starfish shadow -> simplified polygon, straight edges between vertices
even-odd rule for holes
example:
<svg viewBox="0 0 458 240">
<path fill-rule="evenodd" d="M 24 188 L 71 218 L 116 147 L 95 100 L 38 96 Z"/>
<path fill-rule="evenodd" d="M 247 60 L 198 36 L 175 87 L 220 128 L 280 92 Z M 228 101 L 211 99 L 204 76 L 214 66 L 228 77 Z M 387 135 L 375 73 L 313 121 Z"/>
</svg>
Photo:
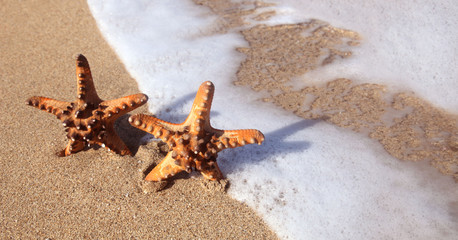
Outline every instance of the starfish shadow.
<svg viewBox="0 0 458 240">
<path fill-rule="evenodd" d="M 319 122 L 319 120 L 302 120 L 300 121 L 265 134 L 265 140 L 261 146 L 249 145 L 239 148 L 232 149 L 221 152 L 219 158 L 218 163 L 225 175 L 238 171 L 248 165 L 256 164 L 264 160 L 283 154 L 302 151 L 309 148 L 312 144 L 308 141 L 285 141 L 286 138 L 300 130 L 310 127 Z"/>
<path fill-rule="evenodd" d="M 142 140 L 147 133 L 138 129 L 134 127 L 129 124 L 128 119 L 131 115 L 129 114 L 125 114 L 117 119 L 114 125 L 115 130 L 118 135 L 126 145 L 132 153 L 133 156 L 137 153 L 138 149 L 141 144 Z"/>
<path fill-rule="evenodd" d="M 174 109 L 180 109 L 188 102 L 192 101 L 194 98 L 197 92 L 193 92 L 188 94 L 187 94 L 176 99 L 169 104 L 166 105 L 161 108 L 158 109 L 157 117 L 166 121 L 173 122 L 177 122 L 182 121 L 187 117 L 187 113 L 179 113 Z"/>
</svg>

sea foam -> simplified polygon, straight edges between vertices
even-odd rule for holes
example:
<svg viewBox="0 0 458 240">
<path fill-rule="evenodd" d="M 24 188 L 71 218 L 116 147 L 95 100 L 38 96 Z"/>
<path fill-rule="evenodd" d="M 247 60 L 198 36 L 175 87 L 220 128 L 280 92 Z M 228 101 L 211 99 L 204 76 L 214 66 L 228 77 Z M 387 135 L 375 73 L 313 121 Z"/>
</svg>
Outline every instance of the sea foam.
<svg viewBox="0 0 458 240">
<path fill-rule="evenodd" d="M 250 145 L 221 152 L 218 160 L 221 170 L 231 182 L 229 195 L 246 203 L 259 213 L 282 239 L 452 239 L 458 235 L 457 199 L 458 190 L 452 178 L 441 175 L 426 163 L 402 162 L 388 155 L 378 143 L 359 134 L 319 121 L 301 119 L 288 112 L 261 101 L 262 93 L 255 93 L 247 88 L 233 86 L 238 67 L 245 57 L 234 48 L 248 46 L 239 32 L 208 34 L 208 30 L 217 18 L 212 12 L 189 1 L 89 1 L 89 6 L 104 36 L 120 57 L 129 72 L 138 82 L 140 90 L 149 96 L 149 110 L 160 118 L 173 122 L 182 122 L 189 111 L 196 91 L 201 82 L 212 80 L 216 88 L 212 111 L 212 125 L 219 129 L 255 128 L 264 132 L 266 139 L 262 146 Z M 384 84 L 396 89 L 412 91 L 443 108 L 456 109 L 457 69 L 457 6 L 451 1 L 405 1 L 398 3 L 387 1 L 301 1 L 275 1 L 276 16 L 264 22 L 271 25 L 300 22 L 312 18 L 320 19 L 336 26 L 356 31 L 363 36 L 362 45 L 354 50 L 354 56 L 308 73 L 308 77 L 327 81 L 339 77 L 348 77 L 358 81 Z"/>
</svg>

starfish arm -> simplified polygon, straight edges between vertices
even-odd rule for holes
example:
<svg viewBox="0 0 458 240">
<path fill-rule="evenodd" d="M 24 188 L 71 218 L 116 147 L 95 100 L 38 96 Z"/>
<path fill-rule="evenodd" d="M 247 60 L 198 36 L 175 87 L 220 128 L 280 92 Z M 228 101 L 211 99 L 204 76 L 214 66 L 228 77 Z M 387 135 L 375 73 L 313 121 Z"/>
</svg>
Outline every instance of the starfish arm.
<svg viewBox="0 0 458 240">
<path fill-rule="evenodd" d="M 148 98 L 145 94 L 138 93 L 140 94 L 136 94 L 112 100 L 104 101 L 99 105 L 103 110 L 104 114 L 110 121 L 114 121 L 119 117 L 143 105 L 147 102 Z"/>
<path fill-rule="evenodd" d="M 198 134 L 202 130 L 205 125 L 209 125 L 209 119 L 211 107 L 212 102 L 215 88 L 212 82 L 206 81 L 200 85 L 192 106 L 191 111 L 184 123 L 185 125 L 190 126 L 190 130 L 191 134 Z"/>
<path fill-rule="evenodd" d="M 68 143 L 66 148 L 56 154 L 61 157 L 65 157 L 78 152 L 84 149 L 85 144 L 83 141 L 75 140 L 77 141 L 70 140 Z"/>
<path fill-rule="evenodd" d="M 263 134 L 259 130 L 253 129 L 231 130 L 223 130 L 213 129 L 213 132 L 217 135 L 216 147 L 220 150 L 228 148 L 233 148 L 246 145 L 247 144 L 252 144 L 256 143 L 261 145 L 265 138 Z"/>
<path fill-rule="evenodd" d="M 163 160 L 146 176 L 145 180 L 148 181 L 159 181 L 164 180 L 176 174 L 185 170 L 183 166 L 176 164 L 176 160 L 172 157 L 172 152 L 169 152 Z"/>
<path fill-rule="evenodd" d="M 201 170 L 200 171 L 204 178 L 214 181 L 215 180 L 219 180 L 223 178 L 222 172 L 220 170 L 216 162 L 216 158 L 214 161 L 211 161 L 203 162 L 204 163 L 200 166 Z"/>
<path fill-rule="evenodd" d="M 39 97 L 35 96 L 30 98 L 25 103 L 38 109 L 46 111 L 55 115 L 59 118 L 64 112 L 65 111 L 67 111 L 68 107 L 72 107 L 70 102 L 65 102 L 49 98 L 43 97 Z"/>
<path fill-rule="evenodd" d="M 77 55 L 76 64 L 77 87 L 77 95 L 79 100 L 77 101 L 83 102 L 97 104 L 102 101 L 98 96 L 94 85 L 92 76 L 88 61 L 87 61 L 86 57 L 81 54 Z"/>
<path fill-rule="evenodd" d="M 109 150 L 121 155 L 121 156 L 128 155 L 132 155 L 131 151 L 129 149 L 119 136 L 116 133 L 113 126 L 107 126 L 105 133 L 101 142 L 97 142 L 100 146 L 105 147 Z"/>
<path fill-rule="evenodd" d="M 159 138 L 166 142 L 167 142 L 174 132 L 180 132 L 184 131 L 185 127 L 183 124 L 176 124 L 164 121 L 155 117 L 142 114 L 134 114 L 136 115 L 130 116 L 129 121 L 131 125 L 137 128 L 147 132 L 153 135 L 157 138 Z"/>
</svg>

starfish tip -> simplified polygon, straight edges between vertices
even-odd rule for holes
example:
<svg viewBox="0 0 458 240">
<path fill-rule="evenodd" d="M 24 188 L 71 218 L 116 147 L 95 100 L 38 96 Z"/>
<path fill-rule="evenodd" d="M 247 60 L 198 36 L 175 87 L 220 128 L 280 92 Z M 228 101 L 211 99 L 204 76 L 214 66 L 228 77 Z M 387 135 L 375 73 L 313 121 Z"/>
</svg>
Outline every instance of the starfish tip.
<svg viewBox="0 0 458 240">
<path fill-rule="evenodd" d="M 149 98 L 148 97 L 146 94 L 142 94 L 140 100 L 141 103 L 147 102 Z"/>
<path fill-rule="evenodd" d="M 207 81 L 203 83 L 202 83 L 200 87 L 200 88 L 209 89 L 214 89 L 214 85 L 211 81 Z"/>
<path fill-rule="evenodd" d="M 87 61 L 86 57 L 82 54 L 78 54 L 76 57 L 76 60 L 81 61 Z"/>
</svg>

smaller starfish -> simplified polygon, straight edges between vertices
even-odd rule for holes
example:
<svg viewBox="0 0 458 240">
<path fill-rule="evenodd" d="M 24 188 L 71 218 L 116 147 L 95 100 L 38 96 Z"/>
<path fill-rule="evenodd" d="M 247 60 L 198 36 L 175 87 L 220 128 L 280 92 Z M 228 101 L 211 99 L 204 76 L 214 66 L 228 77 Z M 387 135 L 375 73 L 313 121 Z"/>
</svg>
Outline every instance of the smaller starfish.
<svg viewBox="0 0 458 240">
<path fill-rule="evenodd" d="M 66 102 L 44 97 L 31 97 L 25 102 L 27 104 L 55 115 L 63 122 L 63 126 L 66 127 L 67 135 L 69 142 L 66 148 L 58 153 L 59 156 L 68 156 L 94 144 L 107 148 L 121 155 L 131 154 L 131 152 L 125 144 L 116 133 L 114 129 L 115 120 L 126 113 L 133 110 L 146 103 L 148 99 L 146 95 L 142 94 L 137 94 L 128 96 L 114 100 L 104 101 L 99 98 L 95 89 L 89 65 L 87 59 L 81 54 L 76 58 L 77 91 L 78 97 L 76 101 L 72 102 Z"/>
<path fill-rule="evenodd" d="M 214 129 L 210 124 L 210 110 L 214 92 L 214 86 L 212 82 L 208 81 L 201 84 L 192 107 L 191 112 L 183 123 L 179 124 L 170 123 L 153 117 L 142 114 L 137 114 L 130 117 L 129 122 L 135 127 L 152 134 L 167 143 L 169 147 L 169 151 L 165 158 L 146 176 L 145 180 L 150 181 L 159 181 L 164 180 L 180 172 L 185 171 L 190 173 L 192 168 L 197 169 L 206 179 L 213 180 L 218 180 L 224 178 L 216 162 L 217 154 L 220 151 L 227 148 L 233 148 L 250 144 L 258 143 L 260 145 L 264 139 L 264 135 L 259 131 L 254 129 L 236 130 L 224 130 Z"/>
</svg>

